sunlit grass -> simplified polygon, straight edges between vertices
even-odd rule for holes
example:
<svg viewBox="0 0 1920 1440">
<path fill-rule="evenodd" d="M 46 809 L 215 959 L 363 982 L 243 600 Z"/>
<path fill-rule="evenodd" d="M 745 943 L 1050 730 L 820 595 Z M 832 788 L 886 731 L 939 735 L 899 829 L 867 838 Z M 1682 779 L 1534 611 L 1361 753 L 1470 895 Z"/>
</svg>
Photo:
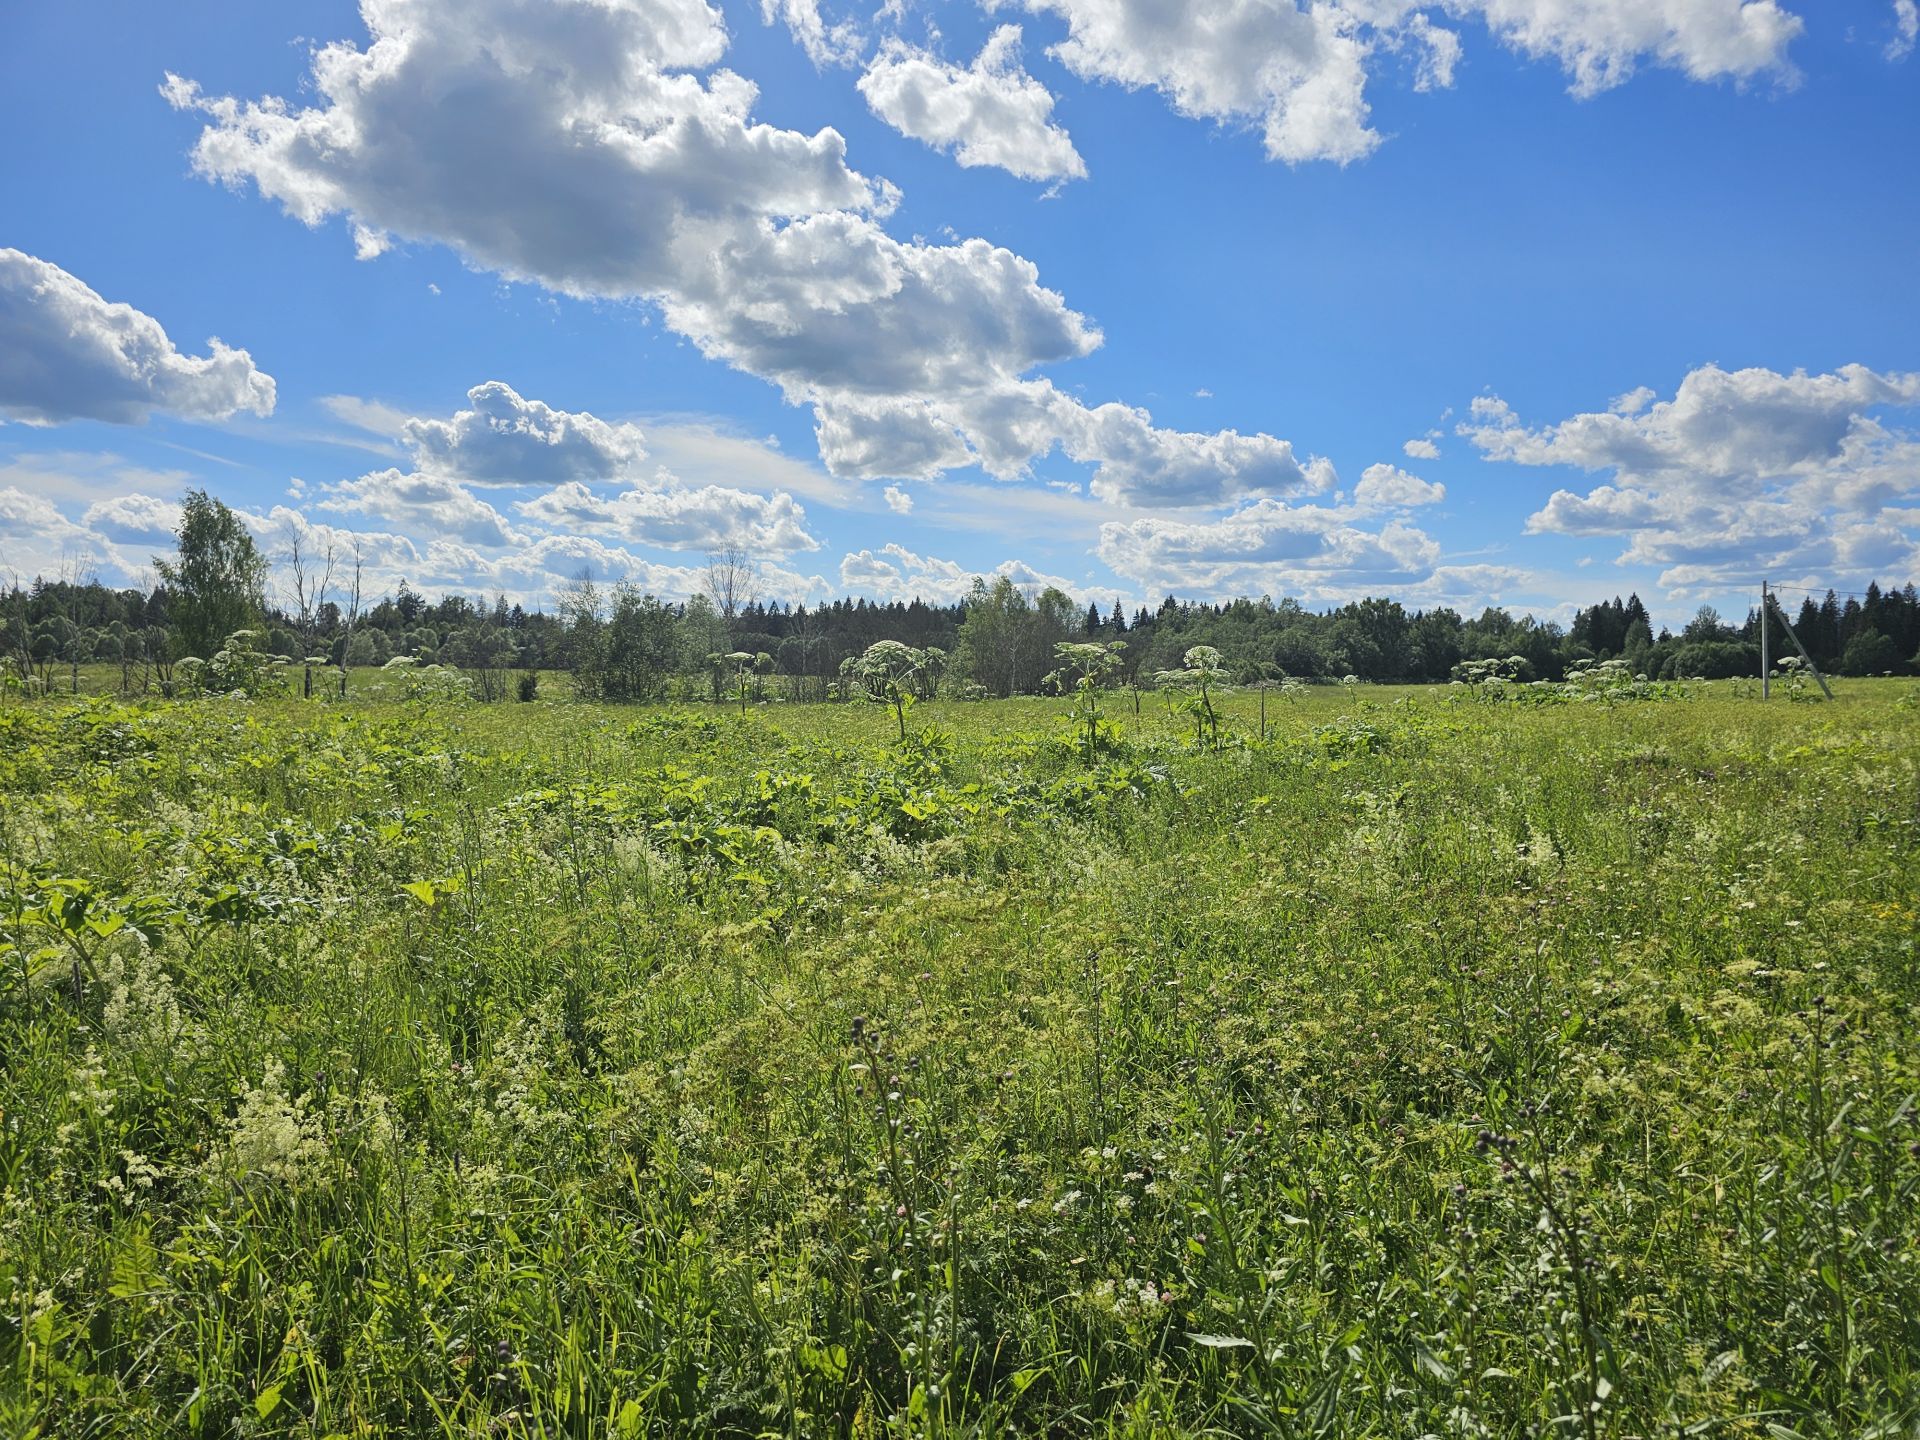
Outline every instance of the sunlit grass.
<svg viewBox="0 0 1920 1440">
<path fill-rule="evenodd" d="M 45 1435 L 617 1434 L 1896 1435 L 1916 1419 L 1920 732 L 1911 682 L 1847 682 L 1837 704 L 1757 702 L 1720 685 L 1679 700 L 1521 708 L 1436 689 L 1322 688 L 1261 697 L 1217 694 L 1221 749 L 1157 694 L 1107 694 L 1092 741 L 1065 701 L 923 702 L 902 719 L 884 706 L 618 709 L 572 705 L 41 702 L 0 707 L 0 1366 L 0 1430 Z"/>
</svg>

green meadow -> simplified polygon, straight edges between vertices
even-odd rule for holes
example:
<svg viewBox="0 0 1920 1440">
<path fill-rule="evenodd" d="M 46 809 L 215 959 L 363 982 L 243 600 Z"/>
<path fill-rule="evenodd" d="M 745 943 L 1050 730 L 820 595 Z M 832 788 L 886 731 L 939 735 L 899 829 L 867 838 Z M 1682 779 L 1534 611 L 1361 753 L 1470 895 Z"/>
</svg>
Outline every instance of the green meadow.
<svg viewBox="0 0 1920 1440">
<path fill-rule="evenodd" d="M 1920 1417 L 1920 692 L 1911 681 L 1853 681 L 1830 704 L 1721 682 L 1573 698 L 1515 687 L 1312 687 L 1220 696 L 1218 733 L 1156 693 L 976 703 L 607 707 L 560 698 L 485 706 L 427 689 L 336 702 L 51 698 L 0 705 L 0 1423 L 6 1436 L 1755 1436 L 1911 1436 Z"/>
</svg>

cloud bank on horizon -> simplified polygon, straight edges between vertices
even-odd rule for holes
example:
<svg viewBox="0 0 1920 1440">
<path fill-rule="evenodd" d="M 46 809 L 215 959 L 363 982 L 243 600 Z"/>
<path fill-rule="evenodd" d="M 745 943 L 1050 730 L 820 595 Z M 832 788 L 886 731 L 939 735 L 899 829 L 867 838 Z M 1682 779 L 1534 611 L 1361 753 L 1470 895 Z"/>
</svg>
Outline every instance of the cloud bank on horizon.
<svg viewBox="0 0 1920 1440">
<path fill-rule="evenodd" d="M 1156 146 L 1187 147 L 1250 193 L 1325 164 L 1312 193 L 1330 196 L 1421 134 L 1381 128 L 1377 104 L 1411 115 L 1496 64 L 1557 67 L 1574 105 L 1612 103 L 1643 70 L 1733 113 L 1803 91 L 1808 19 L 1780 0 L 1210 0 L 1174 9 L 1140 0 L 985 0 L 971 44 L 896 6 L 843 16 L 811 0 L 764 0 L 758 19 L 789 32 L 802 66 L 780 70 L 777 104 L 729 64 L 742 20 L 706 0 L 361 0 L 364 35 L 316 45 L 298 92 L 242 99 L 172 71 L 144 99 L 192 120 L 191 172 L 321 231 L 339 225 L 364 264 L 396 267 L 438 250 L 498 287 L 475 323 L 506 324 L 497 294 L 525 290 L 657 334 L 716 402 L 679 415 L 640 392 L 602 412 L 471 369 L 449 344 L 424 381 L 444 409 L 363 393 L 349 366 L 297 396 L 332 432 L 288 421 L 285 387 L 253 362 L 300 348 L 266 307 L 236 304 L 200 356 L 169 339 L 165 292 L 110 301 L 54 258 L 0 249 L 0 571 L 136 576 L 166 539 L 183 487 L 224 477 L 122 454 L 196 427 L 290 452 L 280 485 L 250 477 L 237 504 L 265 537 L 358 538 L 378 580 L 542 599 L 582 569 L 678 595 L 697 588 L 701 554 L 737 544 L 763 558 L 770 592 L 805 601 L 846 590 L 887 598 L 957 598 L 977 573 L 1104 598 L 1391 595 L 1411 603 L 1473 606 L 1515 595 L 1548 610 L 1583 592 L 1569 547 L 1612 541 L 1608 564 L 1676 601 L 1739 590 L 1761 571 L 1810 581 L 1920 574 L 1920 374 L 1862 363 L 1896 346 L 1857 328 L 1819 348 L 1827 368 L 1672 364 L 1669 344 L 1619 399 L 1572 395 L 1570 419 L 1529 424 L 1502 395 L 1528 373 L 1412 400 L 1358 443 L 1278 393 L 1221 428 L 1155 419 L 1170 391 L 1218 405 L 1213 389 L 1155 369 L 1133 306 L 1093 318 L 1073 292 L 1099 289 L 1107 187 L 1142 183 L 1137 158 L 1104 118 L 1111 107 L 1165 106 Z M 869 118 L 866 146 L 916 170 L 914 190 L 861 166 L 839 125 L 793 123 L 807 112 Z M 1870 63 L 1898 67 L 1913 47 L 1912 0 L 1894 0 Z M 926 215 L 961 212 L 982 194 L 983 230 L 1040 237 L 1048 262 Z M 1240 271 L 1181 279 L 1230 289 L 1287 236 L 1235 235 Z M 809 417 L 811 452 L 749 429 L 767 414 Z M 1168 214 L 1131 222 L 1169 245 L 1219 245 Z M 93 449 L 30 447 L 56 427 L 94 430 Z M 1284 345 L 1337 352 L 1352 336 L 1282 330 Z M 1105 209 L 1061 221 L 1069 244 L 1050 243 L 1047 219 L 1078 203 Z M 527 332 L 548 373 L 566 368 L 554 340 Z M 1541 494 L 1504 498 L 1534 468 L 1553 472 Z M 343 444 L 390 462 L 341 468 Z"/>
</svg>

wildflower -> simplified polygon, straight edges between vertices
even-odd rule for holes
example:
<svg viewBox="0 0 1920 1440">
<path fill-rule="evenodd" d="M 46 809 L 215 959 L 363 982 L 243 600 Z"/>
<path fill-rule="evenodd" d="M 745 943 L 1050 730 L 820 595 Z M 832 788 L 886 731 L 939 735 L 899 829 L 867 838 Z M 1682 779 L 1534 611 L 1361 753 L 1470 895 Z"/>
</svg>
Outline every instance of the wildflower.
<svg viewBox="0 0 1920 1440">
<path fill-rule="evenodd" d="M 277 1059 L 268 1062 L 261 1084 L 242 1095 L 237 1113 L 229 1125 L 229 1157 L 236 1175 L 246 1179 L 261 1179 L 298 1189 L 317 1178 L 316 1172 L 330 1152 L 317 1118 L 309 1112 L 307 1097 L 290 1097 L 286 1094 L 284 1065 Z"/>
<path fill-rule="evenodd" d="M 106 1067 L 98 1053 L 90 1047 L 73 1073 L 74 1084 L 68 1089 L 67 1100 L 79 1109 L 88 1124 L 97 1125 L 109 1119 L 114 1107 L 117 1092 L 106 1082 Z M 79 1132 L 80 1124 L 70 1121 L 59 1128 L 58 1137 L 61 1143 L 67 1143 Z"/>
<path fill-rule="evenodd" d="M 134 1208 L 153 1187 L 156 1180 L 163 1177 L 165 1172 L 144 1157 L 131 1150 L 123 1149 L 119 1153 L 125 1174 L 111 1176 L 97 1183 L 129 1210 Z"/>
<path fill-rule="evenodd" d="M 1151 1281 L 1132 1277 L 1126 1277 L 1118 1281 L 1103 1280 L 1086 1292 L 1085 1299 L 1095 1308 L 1108 1313 L 1123 1323 L 1132 1324 L 1155 1319 L 1173 1300 L 1173 1294 Z"/>
</svg>

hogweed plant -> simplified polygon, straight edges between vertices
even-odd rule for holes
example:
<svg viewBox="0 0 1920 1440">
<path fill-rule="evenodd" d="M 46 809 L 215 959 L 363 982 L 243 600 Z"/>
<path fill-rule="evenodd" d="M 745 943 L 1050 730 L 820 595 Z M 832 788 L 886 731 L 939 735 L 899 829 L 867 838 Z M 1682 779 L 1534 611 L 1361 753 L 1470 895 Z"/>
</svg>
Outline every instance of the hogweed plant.
<svg viewBox="0 0 1920 1440">
<path fill-rule="evenodd" d="M 883 640 L 873 644 L 853 662 L 849 672 L 868 700 L 889 706 L 894 712 L 898 726 L 900 744 L 907 741 L 906 715 L 918 699 L 917 683 L 927 662 L 927 652 L 892 640 Z"/>
<path fill-rule="evenodd" d="M 1221 719 L 1214 702 L 1215 693 L 1230 682 L 1231 674 L 1216 647 L 1202 645 L 1190 648 L 1184 653 L 1182 668 L 1157 672 L 1156 681 L 1179 697 L 1175 704 L 1195 720 L 1196 746 L 1217 751 L 1220 747 Z"/>
<path fill-rule="evenodd" d="M 734 695 L 738 702 L 742 716 L 746 715 L 749 702 L 753 695 L 756 656 L 753 652 L 737 651 L 727 653 L 724 658 Z"/>
<path fill-rule="evenodd" d="M 1798 656 L 1788 656 L 1779 660 L 1772 669 L 1770 678 L 1775 685 L 1779 686 L 1790 701 L 1805 702 L 1821 698 L 1810 683 L 1811 673 L 1806 661 Z"/>
<path fill-rule="evenodd" d="M 1267 716 L 1267 700 L 1269 691 L 1277 691 L 1291 703 L 1305 690 L 1304 684 L 1288 675 L 1280 666 L 1262 663 L 1257 669 L 1258 678 L 1253 681 L 1252 686 L 1259 696 L 1259 739 L 1264 745 L 1270 738 Z"/>
<path fill-rule="evenodd" d="M 1090 765 L 1094 763 L 1099 745 L 1104 716 L 1100 696 L 1108 681 L 1118 670 L 1125 641 L 1108 642 L 1056 642 L 1054 649 L 1058 667 L 1046 676 L 1046 683 L 1071 695 L 1072 703 L 1068 718 L 1070 727 L 1078 737 L 1084 760 Z"/>
<path fill-rule="evenodd" d="M 177 663 L 181 694 L 186 696 L 221 695 L 243 699 L 278 696 L 286 690 L 283 658 L 265 653 L 260 647 L 264 638 L 260 631 L 244 629 L 232 633 L 210 659 L 187 657 Z"/>
</svg>

